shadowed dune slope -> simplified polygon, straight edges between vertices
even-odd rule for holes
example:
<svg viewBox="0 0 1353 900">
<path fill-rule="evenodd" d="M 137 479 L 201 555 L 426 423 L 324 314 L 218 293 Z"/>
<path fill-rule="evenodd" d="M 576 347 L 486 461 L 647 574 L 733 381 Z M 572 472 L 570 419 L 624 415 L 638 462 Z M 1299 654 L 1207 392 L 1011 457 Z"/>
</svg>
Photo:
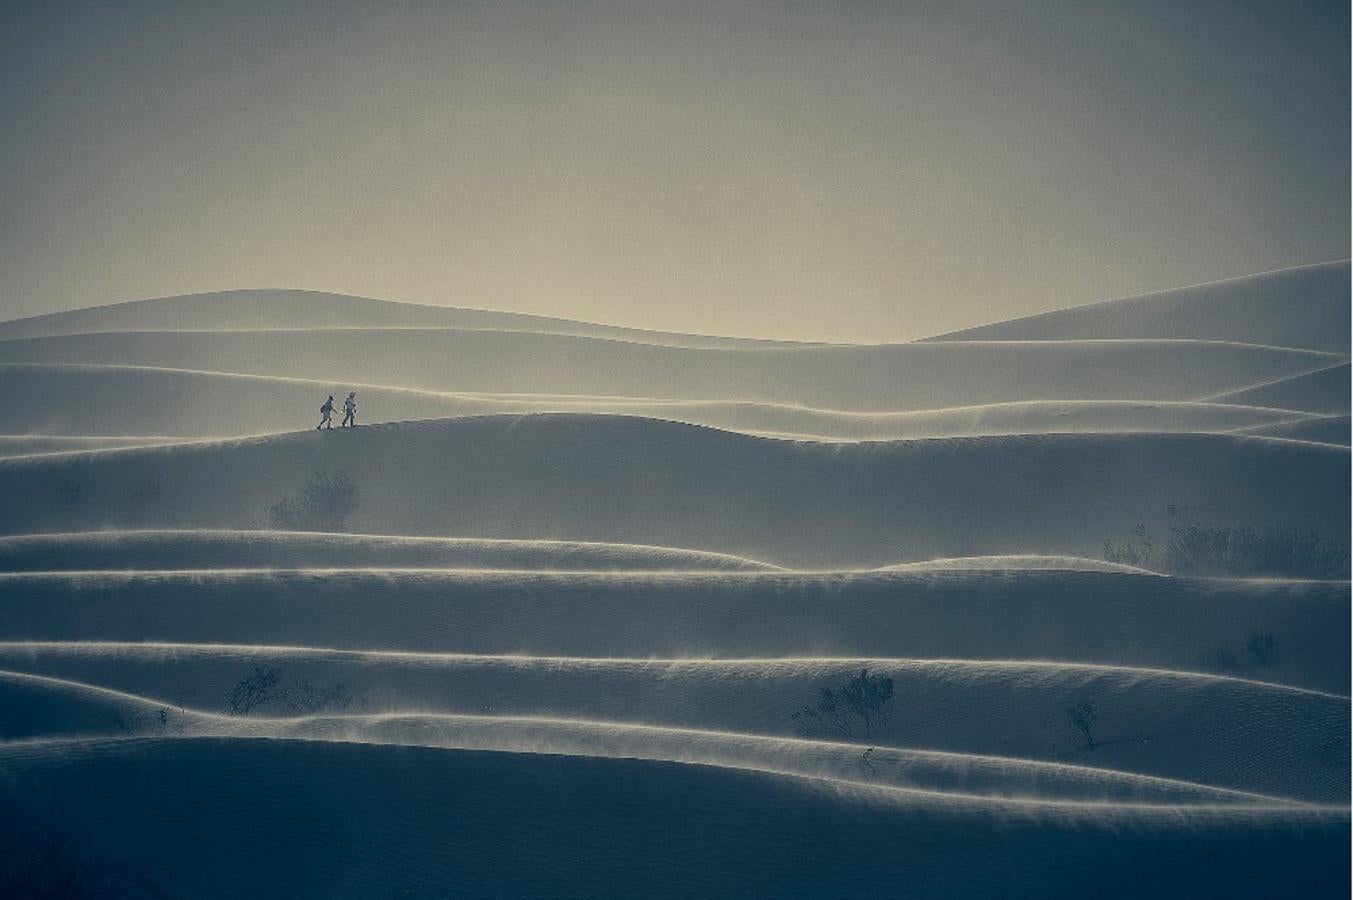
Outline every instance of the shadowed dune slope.
<svg viewBox="0 0 1353 900">
<path fill-rule="evenodd" d="M 346 529 L 361 532 L 633 543 L 714 551 L 797 568 L 860 568 L 947 557 L 1013 554 L 1099 556 L 1102 542 L 1140 523 L 1168 533 L 1170 504 L 1223 524 L 1297 525 L 1328 536 L 1344 533 L 1348 515 L 1348 452 L 1342 448 L 1228 435 L 1094 435 L 979 438 L 869 444 L 820 444 L 777 441 L 639 418 L 544 415 L 455 419 L 253 439 L 0 461 L 0 493 L 12 499 L 0 511 L 0 534 L 131 528 L 266 528 L 272 505 L 300 493 L 316 471 L 347 471 L 360 490 Z"/>
<path fill-rule="evenodd" d="M 128 331 L 305 329 L 345 327 L 440 328 L 511 331 L 605 337 L 672 346 L 703 347 L 740 345 L 773 346 L 792 343 L 673 333 L 582 322 L 528 314 L 403 303 L 316 291 L 260 289 L 216 292 L 140 300 L 0 322 L 0 339 Z"/>
<path fill-rule="evenodd" d="M 0 639 L 11 641 L 141 641 L 312 646 L 350 649 L 578 657 L 807 657 L 1038 660 L 1199 671 L 1346 694 L 1349 686 L 1349 590 L 1348 583 L 1200 580 L 1099 572 L 884 572 L 843 575 L 728 573 L 555 573 L 317 571 L 309 572 L 18 574 L 0 576 Z M 1245 647 L 1255 632 L 1274 634 L 1281 643 L 1273 658 L 1258 660 Z"/>
<path fill-rule="evenodd" d="M 335 384 L 374 384 L 433 391 L 557 394 L 780 403 L 849 411 L 898 411 L 1026 400 L 1193 400 L 1346 362 L 1345 356 L 1310 351 L 1203 341 L 1142 341 L 1023 343 L 940 342 L 873 346 L 690 349 L 575 336 L 494 331 L 353 329 L 330 331 L 191 332 L 127 332 L 0 341 L 0 362 L 131 365 L 304 378 Z"/>
<path fill-rule="evenodd" d="M 878 440 L 1022 433 L 1072 433 L 1118 431 L 1218 432 L 1292 421 L 1310 414 L 1225 404 L 1133 401 L 1039 401 L 893 413 L 862 413 L 765 403 L 637 400 L 569 395 L 453 394 L 220 373 L 116 366 L 0 365 L 0 393 L 10 399 L 0 410 L 0 430 L 14 436 L 0 438 L 0 454 L 6 455 L 83 449 L 136 443 L 134 438 L 69 438 L 62 444 L 59 435 L 169 435 L 222 437 L 298 430 L 319 417 L 312 412 L 327 393 L 343 396 L 345 388 L 357 389 L 361 421 L 400 421 L 470 415 L 563 412 L 635 415 L 741 431 L 828 440 Z"/>
<path fill-rule="evenodd" d="M 601 728 L 570 737 L 567 722 L 619 723 L 696 733 L 651 737 L 647 754 L 694 762 L 720 760 L 720 750 L 704 731 L 796 739 L 791 712 L 815 701 L 821 687 L 841 685 L 863 667 L 892 678 L 897 697 L 888 726 L 867 731 L 858 719 L 847 730 L 819 729 L 811 735 L 821 741 L 880 747 L 1067 762 L 1300 801 L 1340 804 L 1349 794 L 1348 698 L 1236 680 L 1113 668 L 957 661 L 865 660 L 702 662 L 349 656 L 266 650 L 243 653 L 167 649 L 144 654 L 34 654 L 43 671 L 0 671 L 0 705 L 13 712 L 0 731 L 5 738 L 159 732 L 161 723 L 99 713 L 113 701 L 108 689 L 214 715 L 173 723 L 188 733 L 341 738 L 346 723 L 357 740 L 380 724 L 370 719 L 412 711 L 433 719 L 388 726 L 381 740 L 480 749 L 526 749 L 614 756 L 623 736 Z M 221 699 L 257 666 L 273 666 L 285 679 L 277 687 L 291 692 L 252 711 L 251 717 L 361 717 L 312 728 L 305 723 L 240 725 Z M 817 771 L 850 778 L 832 757 L 815 771 L 811 760 L 821 747 L 790 747 L 736 750 L 741 759 L 806 774 Z M 1088 748 L 1063 713 L 1066 706 L 1092 700 L 1099 711 L 1095 748 Z M 457 721 L 437 721 L 447 715 L 487 720 L 459 723 L 483 731 L 478 744 L 455 743 Z M 325 706 L 325 692 L 343 684 L 345 706 L 337 712 Z M 1000 790 L 998 773 L 989 772 L 969 792 Z M 523 719 L 543 719 L 558 725 L 533 730 Z M 29 669 L 22 652 L 4 664 Z M 509 719 L 495 739 L 493 720 Z M 1007 790 L 1026 779 L 1012 771 Z M 163 699 L 164 686 L 173 686 L 174 700 Z M 294 688 L 305 680 L 309 695 Z"/>
<path fill-rule="evenodd" d="M 765 564 L 726 555 L 640 545 L 440 538 L 277 531 L 172 531 L 98 532 L 0 537 L 0 571 L 107 570 L 168 570 L 272 568 L 448 568 L 517 570 L 642 571 L 646 570 L 745 571 L 774 570 Z"/>
<path fill-rule="evenodd" d="M 1278 407 L 1327 415 L 1347 415 L 1350 409 L 1350 365 L 1342 364 L 1306 374 L 1206 398 L 1212 402 L 1255 406 Z"/>
<path fill-rule="evenodd" d="M 145 737 L 219 737 L 303 740 L 646 759 L 762 771 L 905 790 L 912 802 L 988 804 L 996 808 L 1051 807 L 1074 813 L 1094 804 L 1128 804 L 1197 810 L 1198 806 L 1311 807 L 1300 801 L 1094 767 L 958 753 L 877 746 L 866 760 L 858 743 L 578 719 L 423 712 L 337 713 L 239 716 L 200 711 L 169 702 L 75 682 L 13 672 L 0 672 L 0 699 L 17 714 L 5 724 L 11 735 L 22 735 L 30 724 L 43 729 L 44 740 Z"/>
<path fill-rule="evenodd" d="M 0 792 L 9 829 L 43 828 L 80 834 L 82 852 L 123 861 L 189 897 L 289 895 L 362 896 L 804 896 L 877 897 L 882 883 L 917 897 L 1082 897 L 1089 882 L 1099 897 L 1194 897 L 1217 892 L 1230 897 L 1328 894 L 1348 863 L 1347 819 L 1292 811 L 1267 815 L 1151 813 L 1136 817 L 1009 817 L 993 835 L 989 812 L 963 807 L 900 803 L 887 792 L 725 769 L 644 761 L 288 742 L 205 739 L 103 742 L 6 749 L 0 757 Z M 223 867 L 233 872 L 227 886 L 219 878 Z"/>
<path fill-rule="evenodd" d="M 1234 341 L 1348 353 L 1350 329 L 1350 264 L 1347 260 L 1270 272 L 1050 312 L 954 332 L 930 340 L 1057 340 L 1123 338 L 1192 338 Z"/>
</svg>

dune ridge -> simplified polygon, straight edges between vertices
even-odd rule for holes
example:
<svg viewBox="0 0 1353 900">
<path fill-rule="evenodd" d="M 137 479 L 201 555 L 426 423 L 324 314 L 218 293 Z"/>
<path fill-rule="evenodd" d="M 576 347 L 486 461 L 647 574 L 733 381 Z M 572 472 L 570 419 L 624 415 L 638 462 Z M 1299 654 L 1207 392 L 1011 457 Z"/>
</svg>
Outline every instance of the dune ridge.
<svg viewBox="0 0 1353 900">
<path fill-rule="evenodd" d="M 359 392 L 359 410 L 385 422 L 475 415 L 556 412 L 624 414 L 764 435 L 791 435 L 804 440 L 887 440 L 1026 433 L 1142 431 L 1219 432 L 1304 420 L 1315 413 L 1199 401 L 1101 400 L 1031 400 L 895 412 L 860 412 L 769 402 L 667 400 L 644 397 L 462 393 L 406 390 L 371 384 L 343 385 Z M 0 412 L 0 451 L 4 455 L 136 445 L 136 434 L 148 435 L 139 444 L 166 443 L 174 438 L 216 438 L 301 430 L 311 425 L 309 412 L 327 394 L 344 389 L 326 381 L 162 368 L 102 365 L 0 364 L 0 388 L 13 399 Z M 124 400 L 133 395 L 141 400 L 131 408 Z"/>
<path fill-rule="evenodd" d="M 0 538 L 0 572 L 156 570 L 219 570 L 227 565 L 232 571 L 303 570 L 390 570 L 448 569 L 544 571 L 745 570 L 776 570 L 768 564 L 728 555 L 646 545 L 538 540 L 484 539 L 268 530 L 149 530 L 17 535 Z"/>
<path fill-rule="evenodd" d="M 137 300 L 0 322 L 0 339 L 127 331 L 272 330 L 347 327 L 459 328 L 469 330 L 510 330 L 581 336 L 612 336 L 639 342 L 678 346 L 791 345 L 795 342 L 672 333 L 520 313 L 406 303 L 318 291 L 259 289 L 204 293 Z"/>
<path fill-rule="evenodd" d="M 1154 802 L 1249 803 L 1307 806 L 1303 800 L 1195 783 L 1186 779 L 1151 776 L 1081 765 L 902 747 L 889 742 L 821 740 L 587 718 L 530 715 L 414 712 L 245 717 L 208 713 L 166 701 L 72 680 L 17 672 L 0 672 L 9 705 L 21 708 L 25 698 L 55 700 L 63 721 L 75 729 L 67 736 L 88 738 L 108 733 L 124 736 L 239 737 L 384 743 L 459 749 L 625 757 L 718 766 L 882 786 L 931 799 L 1058 806 L 1150 805 Z M 861 750 L 872 746 L 875 752 L 862 764 Z M 131 711 L 111 716 L 109 706 Z"/>
<path fill-rule="evenodd" d="M 929 340 L 985 339 L 1060 340 L 1082 338 L 1155 338 L 1202 337 L 1346 352 L 1350 330 L 1350 261 L 1343 260 L 1283 269 L 1033 315 L 949 333 Z"/>
<path fill-rule="evenodd" d="M 1216 341 L 1160 340 L 1038 342 L 944 342 L 867 346 L 834 345 L 787 348 L 689 348 L 649 345 L 589 337 L 489 331 L 358 329 L 327 333 L 322 344 L 306 332 L 116 332 L 0 341 L 0 364 L 128 365 L 300 378 L 338 384 L 385 384 L 425 391 L 538 394 L 617 395 L 684 400 L 764 402 L 863 412 L 884 412 L 1031 400 L 1194 400 L 1347 362 L 1347 354 Z"/>
<path fill-rule="evenodd" d="M 299 433 L 233 441 L 0 460 L 0 489 L 16 501 L 0 511 L 0 534 L 109 529 L 267 528 L 270 507 L 298 491 L 320 470 L 347 472 L 362 493 L 344 527 L 360 532 L 633 543 L 711 551 L 801 569 L 860 568 L 949 557 L 1016 554 L 1099 556 L 1101 542 L 1140 523 L 1168 533 L 1171 505 L 1205 508 L 1210 519 L 1232 525 L 1277 522 L 1331 535 L 1343 532 L 1347 512 L 1348 452 L 1343 448 L 1234 435 L 1118 434 L 1017 436 L 855 444 L 790 443 L 647 419 L 544 413 L 520 417 L 480 417 L 373 426 L 342 434 Z"/>
<path fill-rule="evenodd" d="M 1202 580 L 1090 571 L 966 571 L 817 574 L 783 572 L 669 573 L 556 573 L 452 571 L 239 573 L 196 571 L 86 574 L 7 574 L 0 578 L 0 639 L 290 645 L 340 648 L 573 657 L 705 657 L 728 658 L 805 657 L 1061 660 L 1236 675 L 1346 695 L 1349 691 L 1348 583 Z M 1278 635 L 1282 652 L 1263 666 L 1253 665 L 1243 644 L 1254 633 Z"/>
</svg>

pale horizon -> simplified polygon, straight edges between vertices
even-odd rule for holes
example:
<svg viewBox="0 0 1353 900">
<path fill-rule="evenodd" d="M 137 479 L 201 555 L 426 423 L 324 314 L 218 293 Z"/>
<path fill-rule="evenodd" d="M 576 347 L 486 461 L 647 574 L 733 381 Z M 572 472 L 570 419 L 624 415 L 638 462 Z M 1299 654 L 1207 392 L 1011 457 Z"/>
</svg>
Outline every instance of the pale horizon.
<svg viewBox="0 0 1353 900">
<path fill-rule="evenodd" d="M 620 324 L 651 330 L 849 342 L 903 341 L 1016 317 L 1349 256 L 1347 7 L 1145 3 L 1134 7 L 930 5 L 802 8 L 585 4 L 568 12 L 518 5 L 372 9 L 331 3 L 320 17 L 299 4 L 104 8 L 76 3 L 15 10 L 0 25 L 0 130 L 0 308 L 5 319 L 139 299 L 267 286 Z"/>
</svg>

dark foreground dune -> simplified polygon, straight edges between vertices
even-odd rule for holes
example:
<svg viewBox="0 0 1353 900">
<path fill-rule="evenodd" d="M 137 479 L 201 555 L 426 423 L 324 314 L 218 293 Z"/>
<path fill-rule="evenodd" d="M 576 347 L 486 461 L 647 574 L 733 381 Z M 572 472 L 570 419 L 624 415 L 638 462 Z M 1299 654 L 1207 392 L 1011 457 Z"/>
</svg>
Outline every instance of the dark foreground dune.
<svg viewBox="0 0 1353 900">
<path fill-rule="evenodd" d="M 1224 897 L 1335 896 L 1346 888 L 1349 834 L 1347 814 L 1296 810 L 1256 811 L 1102 810 L 1079 815 L 1010 812 L 910 801 L 881 790 L 725 769 L 643 761 L 292 742 L 221 740 L 140 740 L 121 742 L 8 747 L 0 752 L 0 792 L 11 847 L 31 839 L 32 829 L 71 836 L 77 859 L 120 861 L 130 877 L 150 878 L 182 896 L 475 897 L 550 896 L 875 897 L 893 892 L 912 897 L 1137 897 Z"/>
</svg>

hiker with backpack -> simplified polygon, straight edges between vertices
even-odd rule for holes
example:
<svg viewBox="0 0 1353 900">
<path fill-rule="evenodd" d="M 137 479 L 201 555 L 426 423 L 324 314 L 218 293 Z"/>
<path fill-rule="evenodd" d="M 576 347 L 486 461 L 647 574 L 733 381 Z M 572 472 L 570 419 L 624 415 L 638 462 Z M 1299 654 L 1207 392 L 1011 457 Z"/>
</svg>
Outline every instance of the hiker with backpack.
<svg viewBox="0 0 1353 900">
<path fill-rule="evenodd" d="M 333 395 L 329 395 L 328 399 L 325 402 L 320 408 L 322 418 L 316 430 L 326 429 L 331 430 L 331 418 L 335 408 Z"/>
<path fill-rule="evenodd" d="M 340 427 L 346 427 L 350 426 L 355 428 L 355 414 L 357 406 L 355 402 L 356 391 L 352 391 L 348 395 L 344 402 L 344 408 L 345 414 Z"/>
</svg>

